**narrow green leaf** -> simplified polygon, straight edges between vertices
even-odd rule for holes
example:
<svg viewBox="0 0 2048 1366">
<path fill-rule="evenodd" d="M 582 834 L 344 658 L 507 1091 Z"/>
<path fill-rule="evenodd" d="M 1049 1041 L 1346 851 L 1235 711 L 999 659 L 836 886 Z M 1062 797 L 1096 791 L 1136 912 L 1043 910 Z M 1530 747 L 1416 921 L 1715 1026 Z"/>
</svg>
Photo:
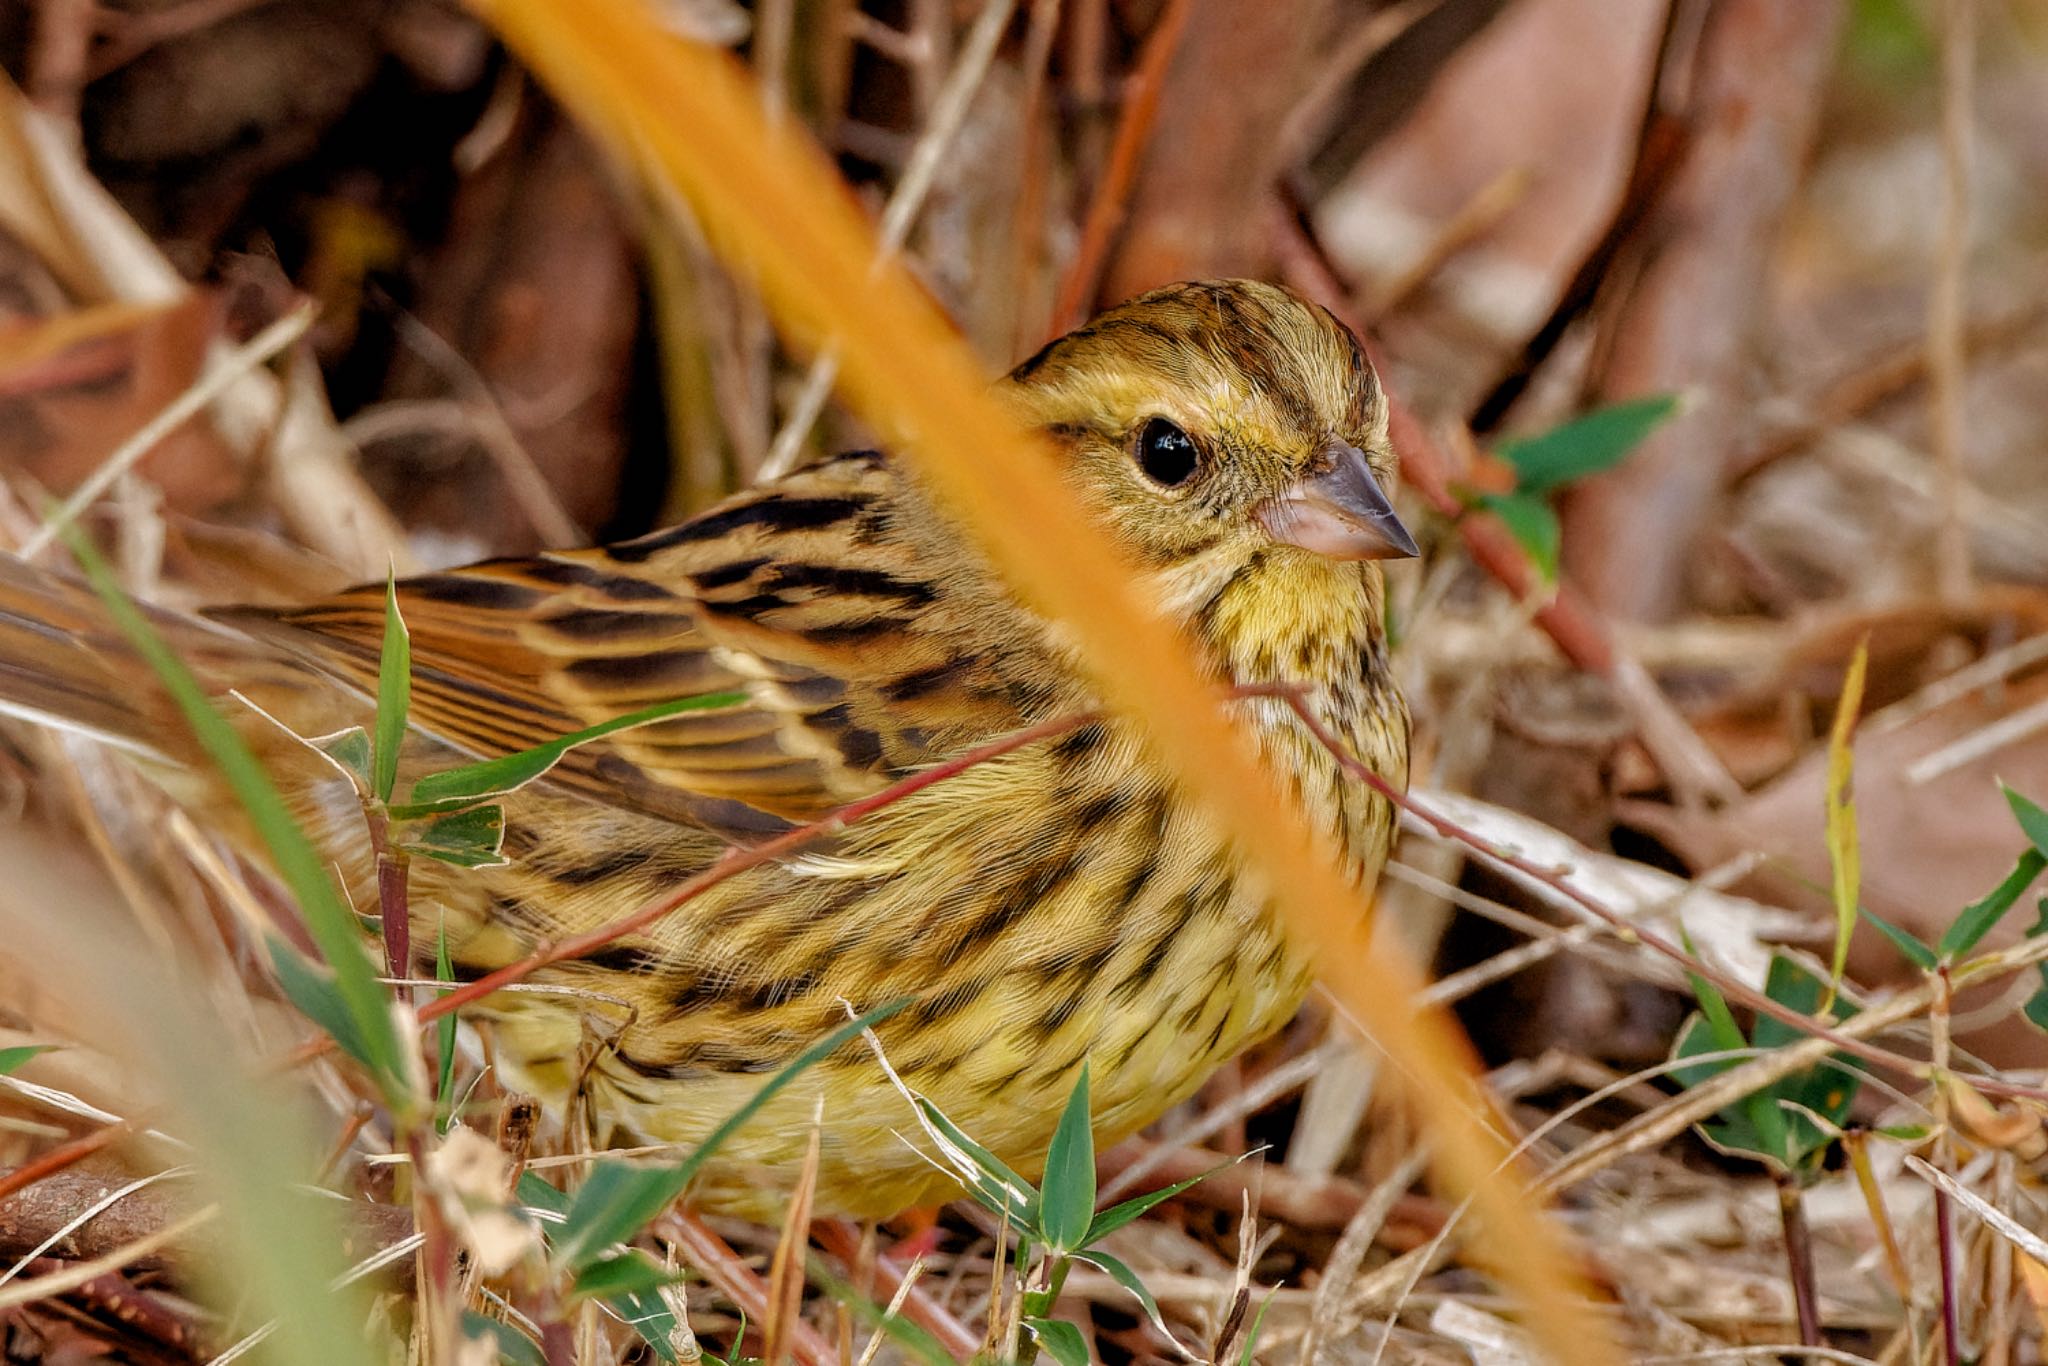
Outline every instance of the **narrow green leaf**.
<svg viewBox="0 0 2048 1366">
<path fill-rule="evenodd" d="M 1927 1140 L 1934 1131 L 1930 1126 L 1912 1125 L 1897 1125 L 1877 1128 L 1871 1131 L 1881 1137 L 1909 1144 L 1918 1144 Z"/>
<path fill-rule="evenodd" d="M 558 1261 L 572 1271 L 580 1270 L 617 1243 L 627 1240 L 682 1194 L 699 1169 L 736 1130 L 803 1071 L 858 1037 L 861 1032 L 901 1010 L 912 998 L 906 997 L 867 1013 L 819 1041 L 777 1072 L 742 1106 L 712 1131 L 682 1163 L 671 1166 L 635 1165 L 619 1159 L 599 1160 L 574 1196 L 553 1239 Z"/>
<path fill-rule="evenodd" d="M 360 794 L 368 794 L 373 780 L 373 749 L 368 733 L 360 726 L 353 726 L 329 735 L 309 739 L 305 741 L 348 776 Z"/>
<path fill-rule="evenodd" d="M 1132 1269 L 1119 1258 L 1098 1249 L 1087 1249 L 1073 1254 L 1073 1260 L 1091 1265 L 1107 1274 L 1138 1300 L 1153 1326 L 1172 1342 L 1174 1336 L 1164 1321 L 1154 1297 Z"/>
<path fill-rule="evenodd" d="M 1557 579 L 1561 544 L 1561 529 L 1556 513 L 1540 494 L 1518 491 L 1511 494 L 1485 494 L 1478 499 L 1479 505 L 1498 517 L 1540 570 L 1545 580 L 1553 582 Z"/>
<path fill-rule="evenodd" d="M 657 1293 L 661 1288 L 681 1281 L 681 1276 L 660 1266 L 642 1251 L 630 1249 L 622 1253 L 601 1257 L 584 1266 L 574 1277 L 570 1293 L 572 1299 L 588 1298 L 609 1299 L 620 1296 Z"/>
<path fill-rule="evenodd" d="M 52 1049 L 55 1045 L 20 1045 L 0 1049 L 0 1076 L 10 1075 L 33 1058 Z"/>
<path fill-rule="evenodd" d="M 521 1174 L 516 1189 L 518 1202 L 526 1208 L 558 1216 L 565 1216 L 570 1206 L 570 1196 L 549 1183 L 536 1172 L 528 1171 Z M 540 1228 L 550 1232 L 560 1225 L 540 1220 Z"/>
<path fill-rule="evenodd" d="M 465 1337 L 493 1345 L 499 1362 L 517 1366 L 548 1366 L 539 1345 L 511 1325 L 467 1309 L 463 1315 L 463 1332 Z"/>
<path fill-rule="evenodd" d="M 2048 811 L 2010 788 L 2000 784 L 2005 796 L 2018 824 L 2036 851 L 2048 856 Z"/>
<path fill-rule="evenodd" d="M 1939 952 L 1943 958 L 1954 959 L 1967 953 L 2005 916 L 2020 897 L 2048 867 L 2048 858 L 2038 849 L 2030 848 L 2021 854 L 2012 870 L 2000 884 L 1984 897 L 1964 908 L 1943 934 L 1938 944 Z"/>
<path fill-rule="evenodd" d="M 1032 1317 L 1026 1319 L 1024 1325 L 1041 1348 L 1061 1366 L 1091 1366 L 1085 1337 L 1075 1324 L 1062 1320 Z"/>
<path fill-rule="evenodd" d="M 203 687 L 124 591 L 89 541 L 74 527 L 66 527 L 64 538 L 113 623 L 171 694 L 193 734 L 237 798 L 267 850 L 274 868 L 298 901 L 309 931 L 331 971 L 344 1014 L 351 1021 L 361 1057 L 395 1107 L 411 1103 L 404 1091 L 400 1047 L 383 989 L 376 979 L 352 916 L 331 879 L 326 862 L 291 816 L 284 799 L 241 736 L 213 706 Z"/>
<path fill-rule="evenodd" d="M 1509 439 L 1496 447 L 1496 455 L 1516 468 L 1519 491 L 1538 494 L 1613 467 L 1678 410 L 1676 395 L 1659 395 L 1616 403 L 1593 411 L 1535 436 Z"/>
<path fill-rule="evenodd" d="M 1089 1098 L 1089 1068 L 1085 1059 L 1049 1146 L 1045 1174 L 1041 1185 L 1042 1235 L 1052 1249 L 1068 1253 L 1082 1246 L 1093 1216 L 1096 1196 L 1096 1178 Z"/>
<path fill-rule="evenodd" d="M 272 934 L 269 938 L 272 964 L 282 990 L 293 1006 L 333 1039 L 348 1056 L 366 1065 L 372 1065 L 371 1047 L 350 1011 L 332 974 L 305 959 L 281 937 Z"/>
<path fill-rule="evenodd" d="M 391 845 L 407 852 L 465 868 L 497 867 L 507 863 L 502 852 L 504 833 L 504 811 L 501 805 L 489 804 L 392 826 Z"/>
<path fill-rule="evenodd" d="M 1243 1348 L 1239 1360 L 1239 1366 L 1254 1366 L 1255 1359 L 1254 1354 L 1266 1317 L 1276 1297 L 1270 1290 L 1261 1302 L 1248 1330 Z"/>
<path fill-rule="evenodd" d="M 873 1302 L 852 1285 L 835 1274 L 831 1267 L 815 1256 L 807 1259 L 807 1274 L 811 1283 L 848 1310 L 867 1327 L 877 1331 L 914 1360 L 928 1366 L 954 1366 L 955 1359 L 931 1333 L 899 1313 L 893 1314 Z"/>
<path fill-rule="evenodd" d="M 457 1039 L 457 1016 L 452 1012 L 436 1020 L 437 1036 L 436 1131 L 445 1136 L 453 1117 L 454 1063 Z M 455 980 L 443 921 L 436 929 L 436 979 L 450 984 Z"/>
<path fill-rule="evenodd" d="M 1939 958 L 1934 951 L 1908 932 L 1865 907 L 1859 907 L 1860 915 L 1882 934 L 1912 962 L 1921 969 L 1930 971 L 1938 966 Z"/>
<path fill-rule="evenodd" d="M 1132 1198 L 1102 1211 L 1095 1216 L 1083 1241 L 1083 1246 L 1092 1245 L 1116 1230 L 1130 1223 L 1158 1205 L 1209 1178 L 1265 1150 L 1261 1147 L 1200 1173 L 1167 1186 Z"/>
<path fill-rule="evenodd" d="M 727 691 L 682 698 L 650 706 L 517 753 L 424 776 L 409 790 L 408 805 L 427 805 L 457 801 L 473 801 L 512 792 L 542 776 L 574 747 L 623 731 L 693 711 L 738 705 L 748 700 L 745 692 Z"/>
<path fill-rule="evenodd" d="M 410 636 L 399 609 L 393 577 L 387 577 L 386 611 L 380 658 L 375 724 L 372 791 L 379 801 L 390 801 L 395 788 L 400 756 L 409 721 L 411 678 Z"/>
<path fill-rule="evenodd" d="M 646 1344 L 657 1360 L 664 1363 L 677 1363 L 680 1359 L 673 1340 L 677 1324 L 677 1319 L 666 1298 L 657 1291 L 623 1293 L 607 1301 L 611 1308 Z"/>
<path fill-rule="evenodd" d="M 1040 1197 L 1037 1188 L 964 1132 L 927 1099 L 919 1096 L 916 1103 L 925 1120 L 964 1156 L 969 1169 L 958 1171 L 977 1202 L 998 1216 L 1008 1218 L 1015 1228 L 1027 1235 L 1039 1235 Z"/>
</svg>

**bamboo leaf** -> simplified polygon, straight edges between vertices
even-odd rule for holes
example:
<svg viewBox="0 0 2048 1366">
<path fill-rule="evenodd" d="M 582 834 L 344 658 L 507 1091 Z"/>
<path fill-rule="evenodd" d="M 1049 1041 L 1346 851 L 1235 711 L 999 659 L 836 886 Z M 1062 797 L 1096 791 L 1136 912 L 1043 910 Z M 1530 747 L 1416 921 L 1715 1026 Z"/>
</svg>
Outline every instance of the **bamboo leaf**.
<svg viewBox="0 0 2048 1366">
<path fill-rule="evenodd" d="M 383 638 L 380 653 L 378 689 L 374 725 L 372 792 L 379 801 L 389 802 L 395 789 L 399 760 L 409 721 L 411 681 L 410 636 L 399 609 L 393 578 L 388 577 Z"/>
<path fill-rule="evenodd" d="M 1093 1216 L 1096 1196 L 1096 1176 L 1090 1113 L 1088 1064 L 1084 1061 L 1048 1149 L 1046 1172 L 1041 1185 L 1042 1237 L 1057 1252 L 1071 1252 L 1083 1245 Z"/>
<path fill-rule="evenodd" d="M 408 807 L 431 807 L 444 804 L 470 802 L 513 792 L 544 775 L 572 749 L 619 732 L 693 711 L 738 705 L 748 700 L 745 692 L 729 691 L 687 697 L 656 704 L 516 753 L 423 776 L 408 792 Z"/>
<path fill-rule="evenodd" d="M 1937 947 L 1941 957 L 1953 960 L 1969 952 L 2010 910 L 2020 897 L 2048 867 L 2048 859 L 2037 849 L 2030 848 L 2021 854 L 2014 867 L 1995 889 L 1962 910 L 1941 937 Z"/>
<path fill-rule="evenodd" d="M 2002 789 L 2017 822 L 2036 851 L 2048 857 L 2048 811 L 2011 788 L 2001 784 Z"/>
<path fill-rule="evenodd" d="M 1090 1366 L 1090 1358 L 1085 1337 L 1077 1326 L 1067 1321 L 1034 1317 L 1025 1319 L 1025 1326 L 1039 1346 L 1061 1366 Z"/>
<path fill-rule="evenodd" d="M 1675 395 L 1659 395 L 1621 402 L 1595 410 L 1536 436 L 1506 440 L 1496 448 L 1496 454 L 1518 470 L 1518 490 L 1533 494 L 1543 494 L 1572 481 L 1612 468 L 1677 411 L 1680 402 Z"/>
<path fill-rule="evenodd" d="M 35 1057 L 50 1050 L 55 1045 L 20 1045 L 0 1049 L 0 1076 L 10 1075 Z"/>
<path fill-rule="evenodd" d="M 1498 517 L 1540 570 L 1545 580 L 1553 582 L 1557 579 L 1561 545 L 1561 530 L 1557 514 L 1541 495 L 1518 491 L 1511 494 L 1485 494 L 1478 499 L 1479 505 Z"/>
<path fill-rule="evenodd" d="M 1932 970 L 1939 965 L 1939 956 L 1917 938 L 1866 907 L 1860 909 L 1861 916 L 1889 940 L 1913 963 L 1924 970 Z"/>
</svg>

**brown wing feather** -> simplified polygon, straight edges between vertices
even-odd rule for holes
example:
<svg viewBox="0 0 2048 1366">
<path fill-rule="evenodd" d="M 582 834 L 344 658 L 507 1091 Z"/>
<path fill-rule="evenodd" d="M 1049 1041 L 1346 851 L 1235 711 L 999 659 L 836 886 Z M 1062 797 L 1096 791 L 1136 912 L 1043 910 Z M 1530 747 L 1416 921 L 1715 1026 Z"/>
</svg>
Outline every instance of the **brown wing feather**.
<svg viewBox="0 0 2048 1366">
<path fill-rule="evenodd" d="M 756 830 L 821 814 L 970 739 L 1015 726 L 1028 693 L 974 653 L 966 615 L 901 538 L 877 535 L 907 497 L 899 478 L 879 456 L 846 457 L 737 498 L 681 526 L 614 547 L 487 563 L 400 583 L 399 601 L 413 641 L 413 720 L 422 730 L 480 757 L 512 752 L 662 701 L 697 694 L 741 690 L 747 701 L 627 731 L 575 751 L 549 778 L 619 806 L 724 829 Z M 362 691 L 373 692 L 383 625 L 383 588 L 367 585 L 295 610 L 238 609 L 220 615 Z"/>
</svg>

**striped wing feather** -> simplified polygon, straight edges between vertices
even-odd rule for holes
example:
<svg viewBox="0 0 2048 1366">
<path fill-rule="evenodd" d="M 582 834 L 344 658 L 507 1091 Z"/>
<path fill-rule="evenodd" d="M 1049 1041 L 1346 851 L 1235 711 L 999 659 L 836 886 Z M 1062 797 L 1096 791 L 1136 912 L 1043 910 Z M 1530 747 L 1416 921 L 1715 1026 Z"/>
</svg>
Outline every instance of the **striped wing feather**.
<svg viewBox="0 0 2048 1366">
<path fill-rule="evenodd" d="M 971 739 L 1017 725 L 1020 692 L 974 650 L 972 623 L 900 538 L 879 534 L 903 510 L 904 490 L 884 459 L 847 457 L 728 502 L 692 522 L 614 547 L 487 563 L 399 583 L 399 598 L 414 653 L 412 716 L 416 727 L 480 758 L 513 752 L 654 704 L 686 696 L 740 690 L 747 700 L 626 731 L 575 750 L 548 778 L 610 804 L 727 831 L 761 831 L 822 814 Z M 224 617 L 364 692 L 374 692 L 383 625 L 384 588 L 369 584 L 294 610 L 236 609 Z"/>
</svg>

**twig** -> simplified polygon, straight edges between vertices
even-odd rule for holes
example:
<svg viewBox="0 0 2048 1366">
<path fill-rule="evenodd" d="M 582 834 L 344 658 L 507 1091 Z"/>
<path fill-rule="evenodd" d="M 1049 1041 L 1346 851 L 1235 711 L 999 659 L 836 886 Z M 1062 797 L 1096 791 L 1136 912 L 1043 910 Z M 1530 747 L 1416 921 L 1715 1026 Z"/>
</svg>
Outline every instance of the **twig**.
<svg viewBox="0 0 2048 1366">
<path fill-rule="evenodd" d="M 1124 219 L 1128 198 L 1152 133 L 1165 78 L 1193 7 L 1192 0 L 1166 0 L 1126 86 L 1125 101 L 1107 163 L 1090 203 L 1078 249 L 1058 292 L 1052 331 L 1062 334 L 1080 323 L 1098 287 L 1114 241 Z"/>
<path fill-rule="evenodd" d="M 208 1205 L 105 1255 L 73 1266 L 66 1270 L 26 1281 L 0 1289 L 0 1312 L 70 1292 L 126 1265 L 149 1256 L 215 1217 L 219 1207 Z"/>
<path fill-rule="evenodd" d="M 739 1255 L 694 1214 L 679 1210 L 662 1217 L 656 1230 L 675 1244 L 690 1263 L 756 1323 L 766 1321 L 772 1310 L 767 1288 Z M 839 1366 L 836 1352 L 815 1329 L 799 1318 L 787 1326 L 787 1346 L 793 1358 L 803 1366 Z"/>
<path fill-rule="evenodd" d="M 900 1308 L 905 1318 L 932 1333 L 955 1358 L 965 1362 L 981 1350 L 982 1340 L 926 1291 L 914 1285 L 917 1263 L 906 1269 L 888 1255 L 876 1253 L 871 1263 L 877 1279 L 891 1295 L 892 1312 Z M 825 1220 L 814 1223 L 813 1232 L 819 1243 L 851 1269 L 859 1263 L 860 1233 L 845 1221 Z"/>
<path fill-rule="evenodd" d="M 1776 1191 L 1784 1238 L 1785 1253 L 1801 1343 L 1809 1347 L 1822 1345 L 1819 1309 L 1812 1241 L 1798 1178 L 1791 1172 L 1773 1167 L 1771 1174 Z"/>
<path fill-rule="evenodd" d="M 881 219 L 876 265 L 889 261 L 902 248 L 930 190 L 945 154 L 951 149 L 973 97 L 982 84 L 1017 0 L 986 0 L 962 52 L 937 97 L 929 123 L 921 135 L 902 176 L 892 192 Z M 801 388 L 759 469 L 758 479 L 767 482 L 794 470 L 800 452 L 838 375 L 838 352 L 828 348 L 815 357 Z"/>
<path fill-rule="evenodd" d="M 1963 508 L 1965 486 L 1963 389 L 1966 382 L 1964 295 L 1968 244 L 1976 0 L 1946 0 L 1942 7 L 1942 95 L 1941 144 L 1944 174 L 1943 216 L 1928 322 L 1928 360 L 1931 433 L 1940 476 L 1940 515 L 1935 546 L 1938 589 L 1945 598 L 1958 602 L 1968 598 L 1973 578 L 1967 525 Z"/>
</svg>

